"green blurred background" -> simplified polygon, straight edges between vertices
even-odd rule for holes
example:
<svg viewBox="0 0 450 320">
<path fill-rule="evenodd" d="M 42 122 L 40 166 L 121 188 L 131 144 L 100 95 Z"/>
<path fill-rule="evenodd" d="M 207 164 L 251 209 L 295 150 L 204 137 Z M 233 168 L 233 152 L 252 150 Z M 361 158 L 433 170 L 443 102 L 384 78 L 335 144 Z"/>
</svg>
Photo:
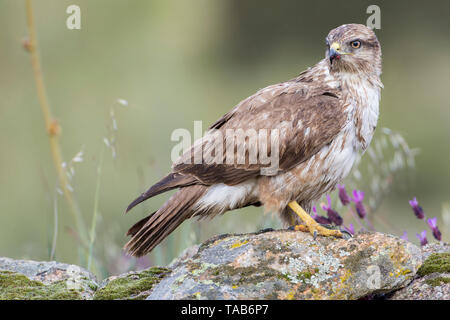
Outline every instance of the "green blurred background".
<svg viewBox="0 0 450 320">
<path fill-rule="evenodd" d="M 152 264 L 167 264 L 185 248 L 220 233 L 256 231 L 264 227 L 280 227 L 278 219 L 262 215 L 262 208 L 248 208 L 232 212 L 208 222 L 187 221 L 148 256 L 138 261 L 124 256 L 121 249 L 126 240 L 125 233 L 131 224 L 161 205 L 169 195 L 162 195 L 145 203 L 124 216 L 124 210 L 130 201 L 169 171 L 171 150 L 176 143 L 170 140 L 172 130 L 187 127 L 192 133 L 194 120 L 203 120 L 204 129 L 241 100 L 267 85 L 289 79 L 320 60 L 324 54 L 324 39 L 330 29 L 345 23 L 367 23 L 366 9 L 371 3 L 381 7 L 381 30 L 375 30 L 383 48 L 383 84 L 379 128 L 387 127 L 401 133 L 411 148 L 421 150 L 416 157 L 416 167 L 392 176 L 390 188 L 375 213 L 386 223 L 374 222 L 378 230 L 398 234 L 408 230 L 410 240 L 416 243 L 415 233 L 428 228 L 412 214 L 408 201 L 415 195 L 429 217 L 437 216 L 445 240 L 449 240 L 449 213 L 443 210 L 444 203 L 450 201 L 450 125 L 450 1 L 332 1 L 192 0 L 188 1 L 100 0 L 35 0 L 34 9 L 42 65 L 52 111 L 62 126 L 61 144 L 66 162 L 82 149 L 84 161 L 74 165 L 75 174 L 71 183 L 88 228 L 92 219 L 97 172 L 102 148 L 106 150 L 102 170 L 93 270 L 100 277 Z M 57 181 L 37 96 L 29 55 L 20 44 L 27 34 L 24 1 L 0 0 L 0 213 L 0 256 L 49 260 L 54 234 L 54 200 Z M 64 198 L 57 196 L 58 228 L 56 251 L 53 258 L 63 262 L 80 263 L 75 225 Z M 68 30 L 66 9 L 71 3 L 81 6 L 81 30 Z M 113 158 L 102 140 L 116 138 L 117 157 Z M 373 177 L 363 175 L 359 188 L 370 185 Z M 117 124 L 117 131 L 112 130 L 111 109 Z M 126 99 L 128 106 L 119 105 L 116 99 Z"/>
</svg>

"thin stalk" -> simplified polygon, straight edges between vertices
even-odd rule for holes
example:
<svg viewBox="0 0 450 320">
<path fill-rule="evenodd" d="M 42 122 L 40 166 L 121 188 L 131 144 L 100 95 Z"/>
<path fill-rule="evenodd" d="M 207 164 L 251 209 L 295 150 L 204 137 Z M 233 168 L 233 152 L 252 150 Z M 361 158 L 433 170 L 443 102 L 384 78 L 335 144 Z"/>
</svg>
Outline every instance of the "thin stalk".
<svg viewBox="0 0 450 320">
<path fill-rule="evenodd" d="M 57 195 L 55 192 L 54 199 L 54 225 L 53 236 L 52 245 L 51 249 L 50 260 L 53 260 L 55 255 L 57 241 L 58 229 L 58 212 Z"/>
<path fill-rule="evenodd" d="M 375 227 L 373 225 L 370 221 L 368 217 L 366 217 L 368 216 L 364 217 L 364 219 L 366 222 L 368 226 L 369 230 L 374 231 L 375 231 Z"/>
<path fill-rule="evenodd" d="M 353 219 L 353 220 L 357 222 L 361 228 L 366 229 L 367 229 L 366 226 L 363 225 L 360 218 L 355 214 L 351 206 L 349 206 L 349 210 L 348 210 L 350 213 Z"/>
<path fill-rule="evenodd" d="M 61 149 L 59 142 L 59 134 L 61 130 L 58 122 L 52 116 L 46 92 L 40 61 L 33 15 L 32 0 L 25 0 L 27 21 L 27 25 L 29 36 L 29 41 L 26 46 L 26 49 L 30 52 L 33 72 L 36 85 L 39 103 L 44 118 L 46 129 L 48 134 L 52 158 L 54 163 L 60 186 L 67 201 L 76 224 L 82 244 L 86 238 L 84 225 L 81 213 L 77 204 L 73 197 L 71 190 L 70 192 L 65 170 L 62 165 L 63 161 Z"/>
<path fill-rule="evenodd" d="M 87 266 L 88 270 L 90 270 L 92 260 L 94 243 L 95 239 L 96 224 L 97 220 L 98 212 L 99 197 L 101 182 L 101 178 L 103 161 L 103 157 L 105 148 L 103 146 L 102 149 L 99 162 L 97 169 L 97 177 L 95 193 L 94 198 L 94 206 L 92 219 L 90 232 L 89 247 L 89 252 Z"/>
</svg>

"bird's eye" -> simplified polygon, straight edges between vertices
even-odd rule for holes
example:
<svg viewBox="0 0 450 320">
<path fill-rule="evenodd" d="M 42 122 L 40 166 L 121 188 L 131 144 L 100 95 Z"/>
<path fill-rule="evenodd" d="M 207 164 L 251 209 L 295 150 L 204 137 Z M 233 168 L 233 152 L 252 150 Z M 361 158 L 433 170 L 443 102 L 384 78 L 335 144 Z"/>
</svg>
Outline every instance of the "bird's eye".
<svg viewBox="0 0 450 320">
<path fill-rule="evenodd" d="M 361 43 L 359 40 L 354 40 L 356 41 L 353 41 L 350 43 L 352 48 L 358 49 L 359 47 L 360 49 Z"/>
</svg>

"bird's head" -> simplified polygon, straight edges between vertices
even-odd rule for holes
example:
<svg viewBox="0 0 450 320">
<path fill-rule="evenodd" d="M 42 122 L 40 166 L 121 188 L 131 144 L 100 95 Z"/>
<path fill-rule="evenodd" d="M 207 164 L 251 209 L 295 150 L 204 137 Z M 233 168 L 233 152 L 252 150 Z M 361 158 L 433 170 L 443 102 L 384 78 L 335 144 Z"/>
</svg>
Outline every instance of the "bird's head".
<svg viewBox="0 0 450 320">
<path fill-rule="evenodd" d="M 381 47 L 375 34 L 372 30 L 365 26 L 360 24 L 345 24 L 330 31 L 326 39 L 326 45 L 327 47 L 326 56 L 331 72 L 363 73 L 372 74 L 374 73 L 378 75 L 381 73 Z"/>
</svg>

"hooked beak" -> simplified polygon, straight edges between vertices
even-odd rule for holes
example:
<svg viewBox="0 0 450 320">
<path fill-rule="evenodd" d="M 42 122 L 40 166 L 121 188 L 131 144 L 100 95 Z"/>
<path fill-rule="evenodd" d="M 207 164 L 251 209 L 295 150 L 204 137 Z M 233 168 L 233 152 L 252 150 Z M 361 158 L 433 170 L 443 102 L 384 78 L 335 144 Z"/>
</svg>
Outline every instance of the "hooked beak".
<svg viewBox="0 0 450 320">
<path fill-rule="evenodd" d="M 338 61 L 341 57 L 340 47 L 339 43 L 335 42 L 333 42 L 330 47 L 329 51 L 329 55 L 330 63 L 332 64 L 335 59 L 338 59 Z"/>
</svg>

